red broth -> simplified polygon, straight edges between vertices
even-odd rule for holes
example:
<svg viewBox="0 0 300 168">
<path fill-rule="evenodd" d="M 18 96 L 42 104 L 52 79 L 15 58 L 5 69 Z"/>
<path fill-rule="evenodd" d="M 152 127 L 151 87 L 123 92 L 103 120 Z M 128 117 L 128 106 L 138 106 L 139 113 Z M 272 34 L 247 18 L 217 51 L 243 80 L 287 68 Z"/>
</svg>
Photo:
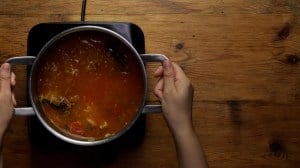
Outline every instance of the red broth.
<svg viewBox="0 0 300 168">
<path fill-rule="evenodd" d="M 143 102 L 144 90 L 144 79 L 140 64 L 134 54 L 122 44 L 101 32 L 89 31 L 84 31 L 70 34 L 59 40 L 43 54 L 39 65 L 40 69 L 37 75 L 37 92 L 43 115 L 47 118 L 56 129 L 65 134 L 90 140 L 97 140 L 106 138 L 118 133 L 130 124 L 136 117 L 137 113 Z"/>
</svg>

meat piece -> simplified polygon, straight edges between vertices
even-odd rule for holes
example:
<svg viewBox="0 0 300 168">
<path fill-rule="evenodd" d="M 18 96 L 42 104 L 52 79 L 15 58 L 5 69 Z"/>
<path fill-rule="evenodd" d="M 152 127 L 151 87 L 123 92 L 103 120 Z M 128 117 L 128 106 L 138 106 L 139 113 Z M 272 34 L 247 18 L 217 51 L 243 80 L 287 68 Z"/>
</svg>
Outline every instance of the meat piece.
<svg viewBox="0 0 300 168">
<path fill-rule="evenodd" d="M 72 107 L 72 103 L 65 97 L 61 96 L 56 96 L 52 94 L 48 94 L 47 96 L 43 96 L 43 95 L 39 97 L 39 101 L 42 103 L 46 103 L 58 110 L 65 113 L 66 112 Z"/>
</svg>

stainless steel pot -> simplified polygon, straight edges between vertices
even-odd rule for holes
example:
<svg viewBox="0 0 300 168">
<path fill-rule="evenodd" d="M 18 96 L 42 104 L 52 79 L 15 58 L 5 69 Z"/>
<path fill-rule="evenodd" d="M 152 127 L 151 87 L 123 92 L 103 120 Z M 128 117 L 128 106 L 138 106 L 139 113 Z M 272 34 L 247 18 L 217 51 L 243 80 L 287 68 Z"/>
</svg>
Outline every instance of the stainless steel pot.
<svg viewBox="0 0 300 168">
<path fill-rule="evenodd" d="M 15 64 L 31 65 L 31 68 L 28 82 L 29 96 L 32 106 L 32 107 L 19 108 L 15 108 L 15 115 L 36 115 L 46 129 L 54 135 L 62 140 L 73 144 L 87 146 L 98 145 L 106 143 L 111 141 L 119 137 L 129 130 L 133 125 L 141 114 L 160 112 L 162 107 L 159 105 L 146 105 L 145 102 L 147 94 L 147 76 L 144 64 L 148 62 L 161 62 L 167 59 L 167 57 L 163 55 L 159 54 L 139 54 L 133 46 L 127 40 L 117 33 L 108 29 L 102 27 L 94 26 L 80 26 L 73 28 L 69 29 L 55 36 L 45 44 L 39 52 L 37 56 L 30 56 L 14 57 L 7 60 L 8 63 Z M 82 140 L 76 139 L 72 137 L 63 134 L 56 130 L 49 122 L 41 112 L 41 108 L 36 94 L 36 88 L 35 83 L 37 71 L 39 71 L 39 65 L 40 61 L 43 56 L 43 53 L 47 52 L 48 49 L 60 39 L 67 35 L 82 31 L 98 31 L 118 40 L 132 51 L 138 60 L 140 69 L 143 73 L 143 77 L 144 83 L 144 94 L 142 104 L 139 109 L 139 110 L 130 124 L 127 125 L 123 130 L 112 136 L 104 139 L 92 141 Z"/>
</svg>

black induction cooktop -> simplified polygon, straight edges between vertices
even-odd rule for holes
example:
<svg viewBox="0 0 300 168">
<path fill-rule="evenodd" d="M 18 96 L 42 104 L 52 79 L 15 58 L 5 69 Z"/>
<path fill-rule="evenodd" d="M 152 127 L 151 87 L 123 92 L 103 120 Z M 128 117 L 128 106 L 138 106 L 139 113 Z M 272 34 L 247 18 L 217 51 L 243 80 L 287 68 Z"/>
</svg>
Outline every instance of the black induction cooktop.
<svg viewBox="0 0 300 168">
<path fill-rule="evenodd" d="M 63 31 L 74 27 L 86 25 L 98 26 L 103 27 L 109 29 L 118 33 L 130 42 L 140 54 L 145 53 L 145 49 L 144 36 L 142 31 L 137 25 L 130 23 L 120 22 L 73 22 L 63 23 L 42 23 L 35 26 L 31 29 L 28 35 L 27 48 L 27 54 L 30 56 L 36 56 L 43 46 L 54 36 Z M 48 131 L 40 122 L 36 116 L 30 116 L 28 122 L 29 136 L 33 145 L 38 145 L 39 147 L 50 148 L 66 148 L 70 147 L 72 148 L 76 147 L 81 148 L 91 148 L 89 147 L 82 147 L 71 144 L 63 141 L 57 138 Z M 130 130 L 117 139 L 101 146 L 111 147 L 115 148 L 135 146 L 139 144 L 143 138 L 145 133 L 145 116 L 141 115 L 134 125 L 132 126 Z M 26 69 L 30 72 L 30 66 Z M 30 105 L 30 101 L 28 99 L 28 105 Z"/>
</svg>

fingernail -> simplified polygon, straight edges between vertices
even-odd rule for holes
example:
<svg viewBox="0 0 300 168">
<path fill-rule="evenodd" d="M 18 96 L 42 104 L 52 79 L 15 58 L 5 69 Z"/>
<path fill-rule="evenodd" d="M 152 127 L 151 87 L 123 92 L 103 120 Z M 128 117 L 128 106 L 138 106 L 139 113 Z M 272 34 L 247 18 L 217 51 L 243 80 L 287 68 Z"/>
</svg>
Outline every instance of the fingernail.
<svg viewBox="0 0 300 168">
<path fill-rule="evenodd" d="M 1 66 L 4 71 L 9 73 L 10 71 L 10 65 L 7 63 L 5 63 Z"/>
</svg>

